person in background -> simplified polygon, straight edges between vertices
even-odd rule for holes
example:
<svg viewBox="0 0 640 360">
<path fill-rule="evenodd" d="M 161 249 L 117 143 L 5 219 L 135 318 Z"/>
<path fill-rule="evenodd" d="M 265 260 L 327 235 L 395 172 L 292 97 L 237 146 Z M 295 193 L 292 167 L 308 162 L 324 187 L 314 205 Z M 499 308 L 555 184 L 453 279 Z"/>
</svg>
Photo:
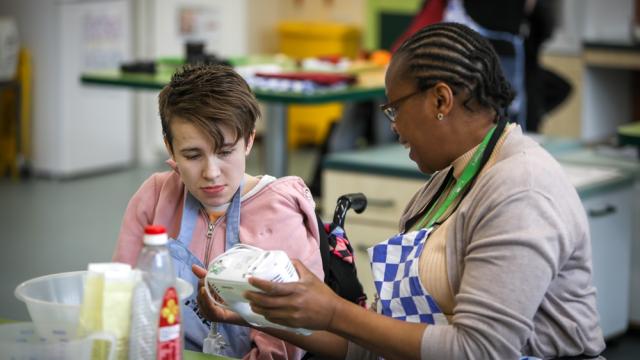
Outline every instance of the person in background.
<svg viewBox="0 0 640 360">
<path fill-rule="evenodd" d="M 527 103 L 526 130 L 533 133 L 539 132 L 544 116 L 565 101 L 571 92 L 572 86 L 568 81 L 553 71 L 541 65 L 539 57 L 541 47 L 552 35 L 556 25 L 556 7 L 558 3 L 551 0 L 536 0 L 532 10 L 526 15 L 526 31 L 524 39 L 525 59 L 525 79 Z"/>
<path fill-rule="evenodd" d="M 300 261 L 294 261 L 301 280 L 293 283 L 275 283 L 251 277 L 248 282 L 260 290 L 245 293 L 253 311 L 276 323 L 315 330 L 309 337 L 265 329 L 325 358 L 345 359 L 480 359 L 556 358 L 597 359 L 605 347 L 596 307 L 596 291 L 592 282 L 590 235 L 586 214 L 576 191 L 555 159 L 533 140 L 524 135 L 519 124 L 508 124 L 504 115 L 515 94 L 502 72 L 497 54 L 486 39 L 463 24 L 441 23 L 424 27 L 402 44 L 393 56 L 384 81 L 389 102 L 381 107 L 411 158 L 422 172 L 433 175 L 411 199 L 399 220 L 398 234 L 368 249 L 377 296 L 372 312 L 339 298 Z M 241 323 L 236 315 L 215 306 L 201 285 L 198 300 L 212 319 Z M 201 279 L 205 273 L 194 267 L 194 271 Z"/>
<path fill-rule="evenodd" d="M 508 108 L 510 119 L 525 129 L 527 109 L 527 99 L 525 81 L 525 58 L 524 39 L 521 32 L 521 28 L 527 14 L 534 6 L 536 0 L 496 0 L 479 2 L 470 0 L 447 0 L 447 6 L 444 12 L 443 21 L 460 23 L 466 25 L 477 32 L 490 41 L 499 58 L 503 73 L 515 92 L 514 99 Z"/>
<path fill-rule="evenodd" d="M 159 95 L 159 109 L 166 148 L 171 158 L 168 162 L 171 170 L 151 175 L 131 198 L 125 213 L 113 260 L 134 265 L 143 245 L 143 228 L 151 223 L 166 226 L 170 238 L 169 247 L 178 276 L 197 286 L 197 279 L 191 271 L 192 265 L 205 266 L 214 258 L 238 242 L 269 250 L 284 250 L 290 257 L 305 262 L 316 276 L 323 278 L 322 264 L 319 250 L 319 231 L 314 210 L 315 204 L 305 183 L 299 177 L 286 177 L 278 179 L 268 175 L 254 176 L 245 173 L 245 161 L 251 150 L 255 135 L 255 122 L 260 116 L 258 104 L 248 85 L 232 68 L 221 65 L 189 66 L 175 74 Z M 300 349 L 257 330 L 221 324 L 211 336 L 225 346 L 222 355 L 248 359 L 298 359 L 302 353 Z M 212 323 L 201 316 L 194 293 L 183 305 L 182 314 L 185 325 L 186 349 L 202 351 L 203 341 L 209 333 Z"/>
</svg>

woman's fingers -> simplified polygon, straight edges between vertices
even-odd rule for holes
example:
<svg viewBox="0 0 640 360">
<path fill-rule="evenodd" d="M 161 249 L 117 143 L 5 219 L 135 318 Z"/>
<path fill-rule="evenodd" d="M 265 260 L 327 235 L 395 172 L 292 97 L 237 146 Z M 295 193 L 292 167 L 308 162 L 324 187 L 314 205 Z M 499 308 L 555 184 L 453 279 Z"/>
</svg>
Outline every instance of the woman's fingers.
<svg viewBox="0 0 640 360">
<path fill-rule="evenodd" d="M 282 283 L 274 282 L 254 277 L 248 279 L 249 283 L 263 292 L 271 296 L 283 296 L 291 294 L 296 283 Z"/>
<path fill-rule="evenodd" d="M 302 283 L 312 281 L 317 278 L 314 274 L 307 269 L 299 260 L 295 259 L 292 262 L 298 273 L 300 278 L 298 282 L 290 283 L 281 283 L 273 282 L 255 277 L 248 278 L 248 282 L 255 287 L 272 296 L 284 296 L 292 293 L 297 283 Z"/>
<path fill-rule="evenodd" d="M 204 316 L 206 318 L 210 320 L 215 321 L 219 320 L 216 315 L 216 311 L 215 311 L 217 307 L 211 300 L 208 293 L 207 293 L 205 288 L 201 286 L 199 289 L 197 299 L 197 303 L 199 310 Z"/>
<path fill-rule="evenodd" d="M 192 271 L 198 278 L 203 279 L 205 278 L 207 274 L 207 270 L 195 264 L 192 264 Z"/>
<path fill-rule="evenodd" d="M 295 307 L 296 295 L 280 296 L 275 297 L 267 294 L 255 292 L 247 293 L 247 297 L 250 301 L 250 304 L 252 311 L 263 316 L 270 321 L 287 326 L 300 327 L 304 327 L 303 317 L 301 315 L 307 311 L 303 308 Z"/>
<path fill-rule="evenodd" d="M 255 277 L 249 277 L 248 280 L 249 284 L 266 293 L 269 293 L 273 290 L 271 289 L 277 285 L 278 284 L 267 280 L 262 279 Z"/>
<path fill-rule="evenodd" d="M 299 275 L 299 281 L 287 283 L 278 283 L 256 278 L 250 278 L 249 283 L 259 290 L 245 292 L 245 298 L 249 300 L 252 310 L 273 322 L 289 326 L 320 330 L 326 329 L 331 322 L 336 310 L 337 295 L 299 261 L 293 260 L 293 264 Z"/>
<path fill-rule="evenodd" d="M 223 303 L 222 299 L 219 298 L 215 292 L 210 294 L 203 286 L 199 288 L 197 299 L 197 302 L 199 310 L 204 316 L 206 318 L 212 321 L 221 322 L 227 322 L 231 323 L 242 324 L 243 320 L 236 314 L 219 306 L 213 301 L 213 296 L 219 303 Z"/>
<path fill-rule="evenodd" d="M 271 309 L 276 308 L 288 308 L 295 293 L 288 293 L 284 295 L 278 295 L 274 293 L 265 293 L 254 291 L 249 291 L 245 293 L 245 297 L 252 305 L 255 304 L 263 308 Z"/>
<path fill-rule="evenodd" d="M 198 282 L 197 297 L 197 303 L 200 310 L 207 319 L 214 321 L 223 321 L 225 316 L 225 311 L 215 304 L 212 297 L 218 295 L 214 293 L 210 294 L 205 287 L 205 278 L 207 274 L 207 270 L 197 265 L 193 264 L 192 267 L 192 272 L 199 278 Z"/>
<path fill-rule="evenodd" d="M 315 277 L 315 274 L 314 274 L 301 262 L 297 259 L 292 259 L 292 263 L 296 270 L 301 280 L 304 279 L 311 277 Z"/>
</svg>

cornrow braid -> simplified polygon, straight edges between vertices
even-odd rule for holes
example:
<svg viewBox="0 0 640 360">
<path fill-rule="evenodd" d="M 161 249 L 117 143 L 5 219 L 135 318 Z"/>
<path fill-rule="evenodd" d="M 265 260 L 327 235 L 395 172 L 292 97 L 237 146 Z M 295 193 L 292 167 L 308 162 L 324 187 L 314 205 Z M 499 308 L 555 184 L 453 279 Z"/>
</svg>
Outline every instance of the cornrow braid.
<svg viewBox="0 0 640 360">
<path fill-rule="evenodd" d="M 397 50 L 397 54 L 405 56 L 410 74 L 416 81 L 419 89 L 426 90 L 440 82 L 444 82 L 450 85 L 456 94 L 465 89 L 470 96 L 464 101 L 464 106 L 470 109 L 469 102 L 474 98 L 480 106 L 493 108 L 496 113 L 506 115 L 506 110 L 513 99 L 515 94 L 510 85 L 503 74 L 498 57 L 490 43 L 478 33 L 464 25 L 456 23 L 438 23 L 423 28 L 405 41 Z"/>
</svg>

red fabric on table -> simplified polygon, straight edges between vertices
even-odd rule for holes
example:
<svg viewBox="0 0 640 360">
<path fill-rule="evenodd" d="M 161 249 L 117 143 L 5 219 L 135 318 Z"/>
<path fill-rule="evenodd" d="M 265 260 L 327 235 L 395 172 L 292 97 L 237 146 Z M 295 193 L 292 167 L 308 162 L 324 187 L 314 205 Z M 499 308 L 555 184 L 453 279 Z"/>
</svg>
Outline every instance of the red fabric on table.
<svg viewBox="0 0 640 360">
<path fill-rule="evenodd" d="M 308 72 L 287 72 L 285 73 L 256 73 L 256 76 L 267 78 L 272 78 L 303 81 L 306 80 L 311 81 L 319 85 L 329 86 L 341 83 L 353 84 L 356 80 L 355 76 L 350 74 L 336 73 Z"/>
</svg>

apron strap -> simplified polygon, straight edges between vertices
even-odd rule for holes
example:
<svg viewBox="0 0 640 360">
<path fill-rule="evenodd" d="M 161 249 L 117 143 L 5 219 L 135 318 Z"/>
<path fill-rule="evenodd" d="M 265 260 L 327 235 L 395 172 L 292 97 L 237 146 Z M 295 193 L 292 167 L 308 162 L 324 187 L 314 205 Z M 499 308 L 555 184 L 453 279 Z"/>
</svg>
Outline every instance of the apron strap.
<svg viewBox="0 0 640 360">
<path fill-rule="evenodd" d="M 238 188 L 231 201 L 226 213 L 227 221 L 226 225 L 225 244 L 225 250 L 227 250 L 239 243 L 239 232 L 240 218 L 241 196 L 243 188 L 244 182 L 244 178 L 240 183 Z"/>
<path fill-rule="evenodd" d="M 193 232 L 199 212 L 201 208 L 201 204 L 199 202 L 191 193 L 187 191 L 184 203 L 183 211 L 180 228 L 180 232 L 177 239 L 187 247 L 190 245 L 193 236 Z"/>
</svg>

